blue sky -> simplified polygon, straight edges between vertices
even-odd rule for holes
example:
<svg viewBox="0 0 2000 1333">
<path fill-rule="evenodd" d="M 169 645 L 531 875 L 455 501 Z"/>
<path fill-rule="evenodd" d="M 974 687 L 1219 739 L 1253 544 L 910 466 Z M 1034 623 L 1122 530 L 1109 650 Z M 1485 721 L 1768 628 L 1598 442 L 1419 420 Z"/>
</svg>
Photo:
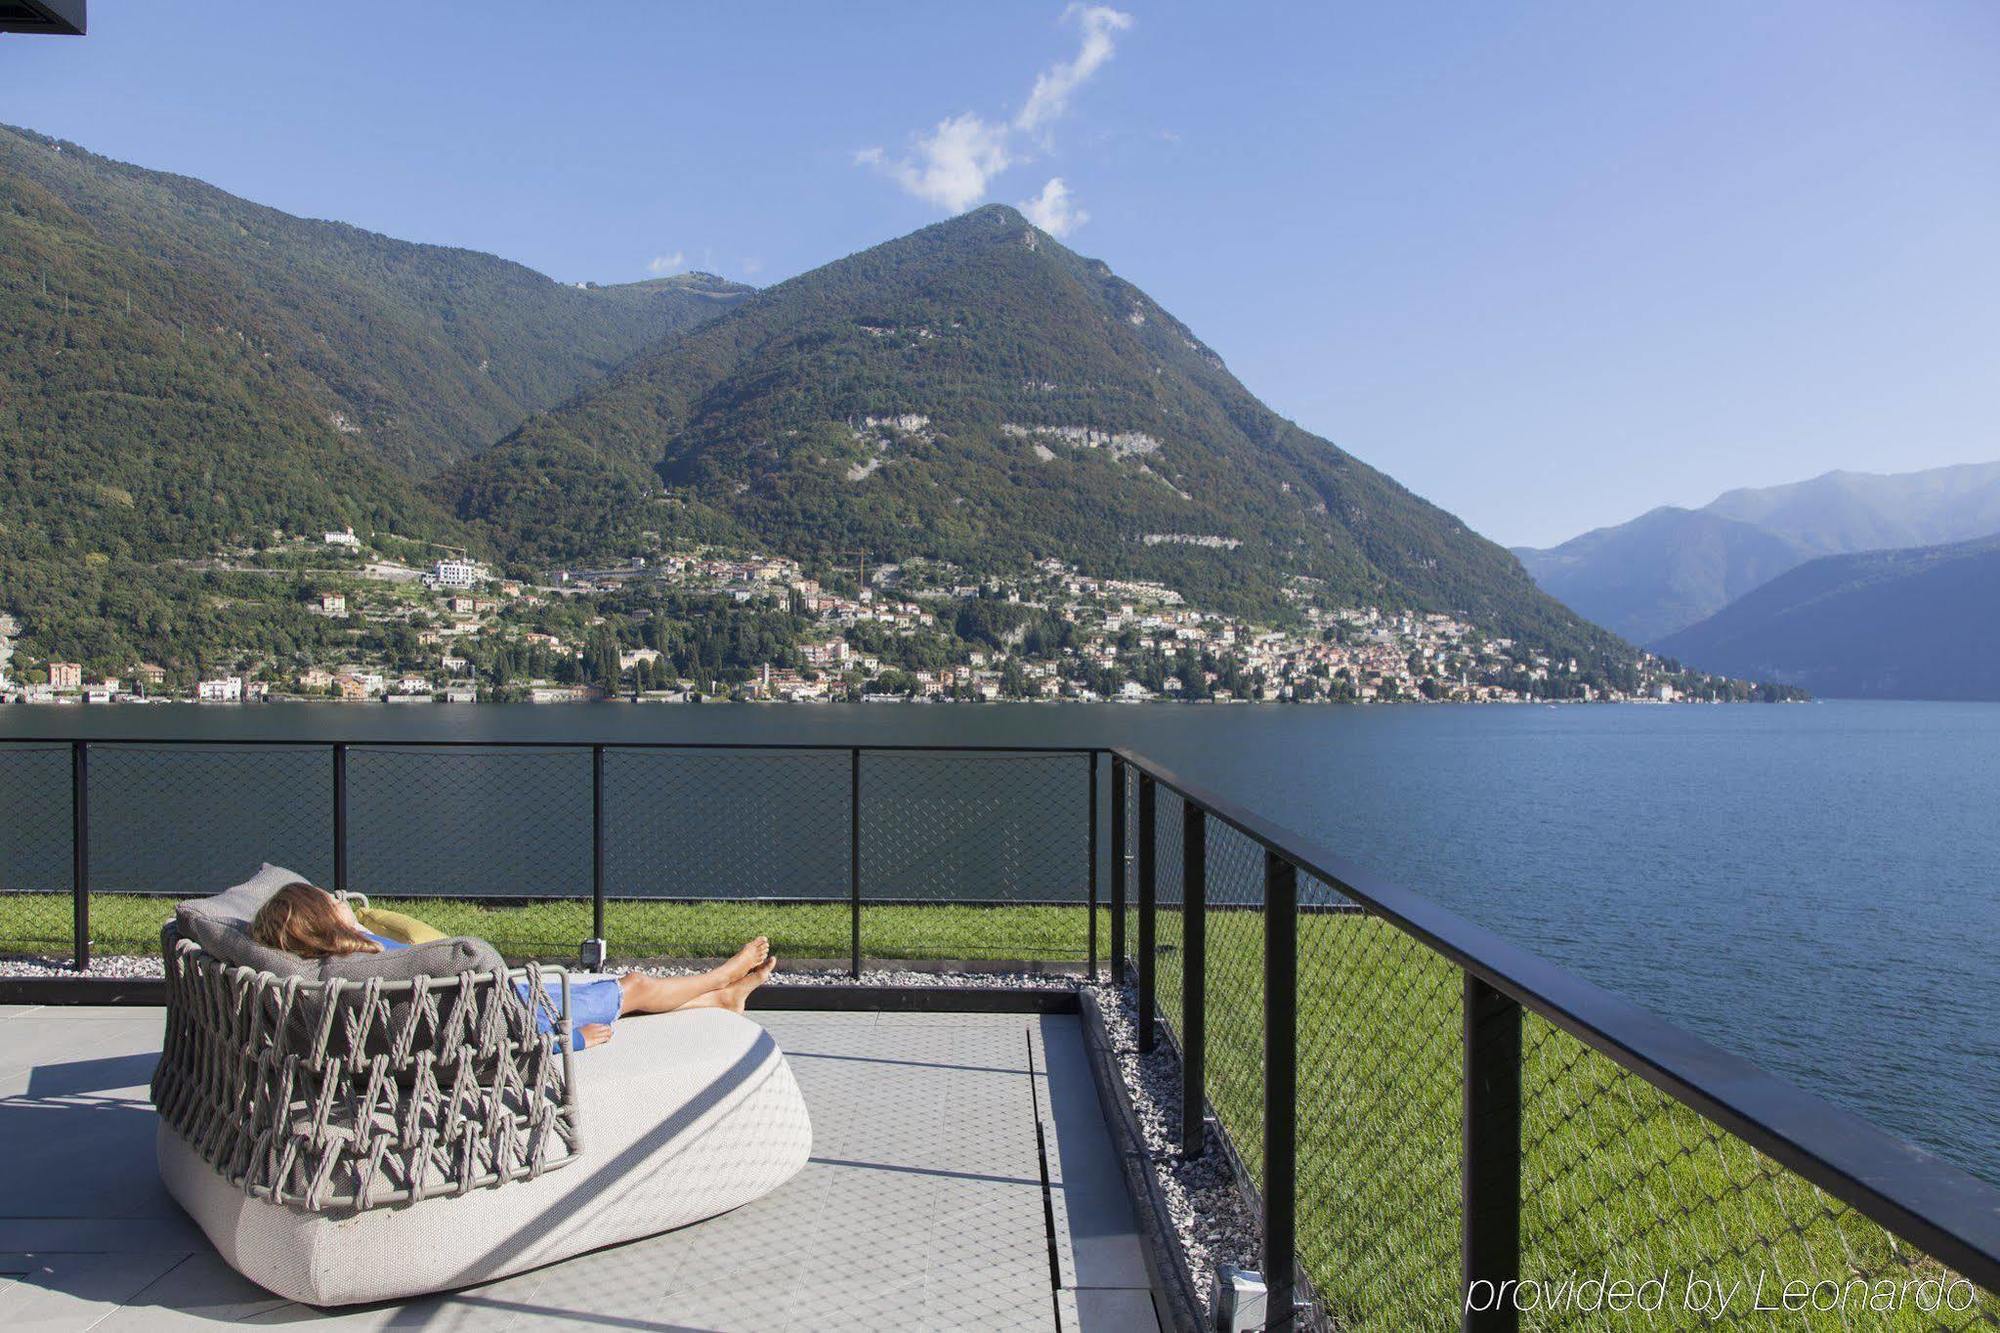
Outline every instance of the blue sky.
<svg viewBox="0 0 2000 1333">
<path fill-rule="evenodd" d="M 687 266 L 767 284 L 986 200 L 1027 203 L 1184 319 L 1270 404 L 1508 543 L 1548 543 L 1663 503 L 1700 504 L 1728 487 L 1783 482 L 1838 467 L 1885 471 L 2000 457 L 2000 12 L 1992 3 L 1851 3 L 1193 5 L 1120 0 L 1110 11 L 1035 4 L 557 5 L 500 0 L 407 6 L 377 25 L 368 6 L 94 0 L 87 40 L 0 38 L 0 117 L 151 167 L 181 171 L 292 212 L 342 219 L 402 237 L 490 250 L 564 279 L 626 280 Z"/>
</svg>

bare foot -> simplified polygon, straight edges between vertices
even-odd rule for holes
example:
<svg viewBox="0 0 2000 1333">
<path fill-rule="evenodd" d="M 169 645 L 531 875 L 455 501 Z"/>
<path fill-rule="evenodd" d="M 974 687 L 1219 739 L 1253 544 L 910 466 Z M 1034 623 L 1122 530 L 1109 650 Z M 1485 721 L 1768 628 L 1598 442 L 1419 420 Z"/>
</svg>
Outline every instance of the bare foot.
<svg viewBox="0 0 2000 1333">
<path fill-rule="evenodd" d="M 774 972 L 778 961 L 775 956 L 771 956 L 732 984 L 721 988 L 704 998 L 711 999 L 716 1007 L 723 1008 L 738 1013 L 744 1013 L 749 995 L 768 980 Z"/>
<path fill-rule="evenodd" d="M 580 1032 L 585 1048 L 594 1048 L 610 1040 L 613 1034 L 612 1026 L 604 1024 L 586 1024 L 581 1027 Z"/>
<path fill-rule="evenodd" d="M 738 981 L 765 962 L 769 955 L 769 944 L 767 936 L 758 936 L 748 942 L 730 959 L 711 971 L 719 986 L 726 986 Z"/>
</svg>

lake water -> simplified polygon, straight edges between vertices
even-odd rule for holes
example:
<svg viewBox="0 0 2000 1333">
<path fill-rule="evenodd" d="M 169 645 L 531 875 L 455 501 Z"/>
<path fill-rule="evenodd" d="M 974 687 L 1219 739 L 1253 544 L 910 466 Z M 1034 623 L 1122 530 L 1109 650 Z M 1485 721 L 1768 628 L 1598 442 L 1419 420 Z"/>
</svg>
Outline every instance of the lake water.
<svg viewBox="0 0 2000 1333">
<path fill-rule="evenodd" d="M 1137 706 L 345 706 L 0 708 L 0 734 L 228 737 L 792 741 L 1128 745 L 1787 1077 L 2000 1183 L 2000 706 L 1831 701 L 1803 706 L 1345 708 Z"/>
</svg>

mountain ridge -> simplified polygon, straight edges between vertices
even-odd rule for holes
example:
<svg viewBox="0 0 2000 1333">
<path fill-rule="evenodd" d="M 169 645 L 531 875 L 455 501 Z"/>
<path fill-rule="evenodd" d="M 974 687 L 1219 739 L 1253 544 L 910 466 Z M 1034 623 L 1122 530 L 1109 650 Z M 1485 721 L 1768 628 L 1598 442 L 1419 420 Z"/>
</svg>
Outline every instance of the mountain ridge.
<svg viewBox="0 0 2000 1333">
<path fill-rule="evenodd" d="M 1782 574 L 1706 619 L 1660 641 L 1659 651 L 1714 671 L 1744 672 L 1827 696 L 1960 700 L 2000 700 L 2000 615 L 1995 612 L 1991 590 L 2000 584 L 2000 535 L 1960 543 L 1818 557 Z"/>
<path fill-rule="evenodd" d="M 1516 547 L 1514 552 L 1542 588 L 1586 616 L 1640 643 L 1653 643 L 1713 615 L 1754 588 L 1820 555 L 1950 544 L 2000 532 L 2000 463 L 1953 465 L 1907 473 L 1868 473 L 1838 470 L 1780 486 L 1731 489 L 1697 510 L 1664 505 L 1628 522 L 1593 530 L 1551 548 Z"/>
<path fill-rule="evenodd" d="M 1101 575 L 1155 579 L 1216 605 L 1272 612 L 1305 587 L 1359 602 L 1463 613 L 1486 625 L 1598 655 L 1625 649 L 1539 593 L 1508 554 L 1381 473 L 1265 408 L 1187 326 L 1100 261 L 1072 253 L 1007 206 L 992 205 L 843 258 L 763 290 L 717 320 L 665 342 L 436 480 L 432 493 L 516 560 L 562 562 L 637 551 L 649 533 L 744 543 L 811 560 L 859 548 L 880 559 L 916 554 L 978 567 L 1066 557 Z M 579 493 L 610 523 L 588 530 L 559 502 Z"/>
</svg>

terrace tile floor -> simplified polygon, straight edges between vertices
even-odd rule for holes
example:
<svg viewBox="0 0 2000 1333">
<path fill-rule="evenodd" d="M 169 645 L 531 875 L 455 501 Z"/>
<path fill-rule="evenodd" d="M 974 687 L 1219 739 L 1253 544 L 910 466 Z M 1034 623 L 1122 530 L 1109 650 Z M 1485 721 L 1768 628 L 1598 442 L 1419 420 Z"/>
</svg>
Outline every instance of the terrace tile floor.
<svg viewBox="0 0 2000 1333">
<path fill-rule="evenodd" d="M 1078 1020 L 1068 1016 L 763 1012 L 757 1014 L 787 1051 L 815 1121 L 814 1157 L 800 1175 L 768 1197 L 717 1219 L 457 1293 L 329 1312 L 277 1299 L 229 1270 L 159 1185 L 153 1158 L 154 1117 L 146 1092 L 163 1025 L 159 1009 L 0 1008 L 0 1328 L 81 1330 L 180 1329 L 232 1322 L 437 1330 L 590 1327 L 608 1330 L 1157 1329 L 1130 1204 L 1089 1071 Z"/>
</svg>

